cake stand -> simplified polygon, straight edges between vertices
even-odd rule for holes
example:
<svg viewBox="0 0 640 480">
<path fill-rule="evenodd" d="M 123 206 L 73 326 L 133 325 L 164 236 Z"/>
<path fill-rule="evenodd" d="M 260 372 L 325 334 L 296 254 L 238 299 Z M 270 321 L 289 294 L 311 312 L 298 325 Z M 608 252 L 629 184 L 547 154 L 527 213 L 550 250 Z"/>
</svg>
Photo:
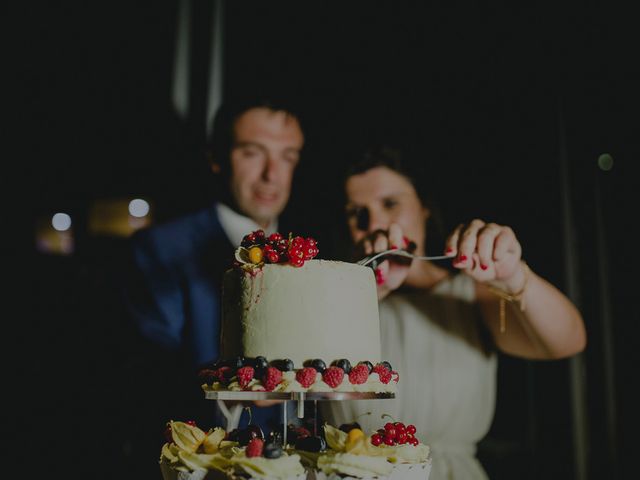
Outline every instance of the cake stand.
<svg viewBox="0 0 640 480">
<path fill-rule="evenodd" d="M 395 393 L 389 392 L 378 393 L 372 392 L 285 392 L 239 391 L 209 390 L 205 390 L 205 399 L 214 400 L 226 400 L 245 401 L 268 400 L 279 400 L 285 402 L 285 408 L 283 408 L 283 439 L 285 446 L 287 439 L 287 401 L 297 401 L 296 413 L 298 418 L 304 418 L 304 402 L 307 400 L 314 401 L 314 417 L 317 415 L 317 401 L 333 401 L 356 400 L 385 399 L 391 399 L 395 398 Z M 314 418 L 314 426 L 317 428 L 317 418 Z"/>
</svg>

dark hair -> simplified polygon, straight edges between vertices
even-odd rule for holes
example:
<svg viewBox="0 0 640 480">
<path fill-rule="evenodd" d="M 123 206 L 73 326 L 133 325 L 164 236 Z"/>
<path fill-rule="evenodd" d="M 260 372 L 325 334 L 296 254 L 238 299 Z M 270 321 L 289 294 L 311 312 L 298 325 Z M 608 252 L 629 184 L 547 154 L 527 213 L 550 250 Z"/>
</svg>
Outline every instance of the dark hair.
<svg viewBox="0 0 640 480">
<path fill-rule="evenodd" d="M 424 165 L 423 161 L 419 163 L 415 155 L 410 155 L 410 161 L 406 161 L 403 151 L 395 145 L 387 143 L 374 143 L 361 149 L 361 153 L 355 155 L 355 159 L 349 162 L 344 172 L 342 189 L 345 196 L 344 188 L 348 179 L 353 176 L 364 173 L 376 167 L 385 167 L 403 176 L 414 188 L 423 206 L 429 209 L 430 215 L 428 222 L 430 243 L 443 245 L 446 233 L 444 224 L 440 210 L 434 202 L 431 195 L 433 189 L 428 183 L 423 172 L 419 167 Z"/>
<path fill-rule="evenodd" d="M 234 126 L 237 119 L 246 112 L 255 108 L 265 108 L 277 112 L 283 112 L 297 120 L 303 132 L 300 110 L 293 100 L 276 97 L 257 96 L 246 96 L 239 100 L 228 99 L 217 109 L 214 119 L 211 132 L 207 140 L 206 151 L 209 162 L 217 163 L 220 167 L 223 179 L 229 178 L 230 154 L 234 140 Z"/>
</svg>

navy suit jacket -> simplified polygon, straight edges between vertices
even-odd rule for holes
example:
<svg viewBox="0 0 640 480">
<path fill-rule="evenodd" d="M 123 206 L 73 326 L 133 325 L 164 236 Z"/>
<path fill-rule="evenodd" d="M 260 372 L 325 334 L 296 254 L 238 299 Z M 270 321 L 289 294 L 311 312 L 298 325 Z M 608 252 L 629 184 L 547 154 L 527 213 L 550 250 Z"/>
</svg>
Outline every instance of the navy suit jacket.
<svg viewBox="0 0 640 480">
<path fill-rule="evenodd" d="M 232 266 L 234 249 L 223 230 L 214 205 L 163 224 L 139 231 L 132 237 L 131 251 L 136 274 L 128 294 L 127 305 L 139 332 L 144 339 L 164 351 L 175 355 L 185 367 L 184 374 L 193 376 L 193 382 L 197 380 L 195 373 L 201 366 L 218 359 L 219 354 L 221 318 L 221 289 L 224 272 Z M 259 423 L 267 434 L 272 423 L 279 423 L 280 407 L 252 408 L 252 423 Z M 218 410 L 216 402 L 206 401 L 211 411 Z M 216 412 L 214 422 L 219 423 L 222 419 L 220 412 Z M 247 415 L 243 415 L 241 425 L 245 424 Z M 194 410 L 192 419 L 198 416 Z M 207 428 L 213 425 L 202 425 Z"/>
</svg>

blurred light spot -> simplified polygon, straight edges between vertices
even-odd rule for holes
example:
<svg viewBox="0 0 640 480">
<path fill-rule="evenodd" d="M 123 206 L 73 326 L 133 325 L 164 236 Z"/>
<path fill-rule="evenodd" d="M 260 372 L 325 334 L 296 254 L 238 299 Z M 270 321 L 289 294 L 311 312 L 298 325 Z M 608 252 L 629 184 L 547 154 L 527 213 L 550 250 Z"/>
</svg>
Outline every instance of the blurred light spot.
<svg viewBox="0 0 640 480">
<path fill-rule="evenodd" d="M 605 171 L 609 171 L 612 169 L 613 165 L 613 159 L 611 155 L 607 153 L 603 154 L 601 154 L 598 158 L 598 165 L 601 170 Z"/>
<path fill-rule="evenodd" d="M 146 216 L 149 212 L 150 208 L 149 203 L 142 199 L 134 199 L 130 201 L 128 208 L 130 215 L 140 218 Z"/>
<path fill-rule="evenodd" d="M 68 214 L 62 213 L 55 213 L 52 218 L 51 223 L 54 229 L 61 232 L 66 231 L 71 227 L 71 218 Z"/>
</svg>

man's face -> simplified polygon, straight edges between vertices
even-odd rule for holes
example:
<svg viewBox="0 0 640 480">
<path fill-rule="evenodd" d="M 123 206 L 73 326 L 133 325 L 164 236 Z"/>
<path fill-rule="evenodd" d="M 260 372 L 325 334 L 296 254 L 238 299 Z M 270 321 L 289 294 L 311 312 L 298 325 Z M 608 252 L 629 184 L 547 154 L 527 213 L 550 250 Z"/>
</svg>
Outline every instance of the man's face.
<svg viewBox="0 0 640 480">
<path fill-rule="evenodd" d="M 230 180 L 230 189 L 239 211 L 255 221 L 264 228 L 283 211 L 289 198 L 293 173 L 298 163 L 304 139 L 300 126 L 297 120 L 283 112 L 278 112 L 265 108 L 254 108 L 241 115 L 235 122 L 234 141 L 230 154 L 231 173 Z"/>
</svg>

